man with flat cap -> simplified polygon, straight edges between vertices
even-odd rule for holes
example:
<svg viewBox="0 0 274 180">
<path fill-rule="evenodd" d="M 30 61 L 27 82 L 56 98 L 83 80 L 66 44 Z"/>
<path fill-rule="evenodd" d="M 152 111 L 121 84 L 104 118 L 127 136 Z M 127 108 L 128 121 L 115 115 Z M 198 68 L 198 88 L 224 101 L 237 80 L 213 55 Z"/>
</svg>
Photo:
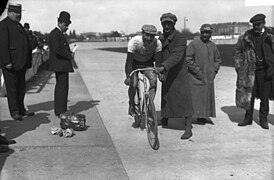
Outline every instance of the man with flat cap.
<svg viewBox="0 0 274 180">
<path fill-rule="evenodd" d="M 162 120 L 161 121 L 162 126 L 168 126 L 168 118 L 183 118 L 185 125 L 185 131 L 181 138 L 182 139 L 189 139 L 192 135 L 192 122 L 191 118 L 193 114 L 193 110 L 191 97 L 189 80 L 188 75 L 187 65 L 185 61 L 185 53 L 187 42 L 185 38 L 175 29 L 177 18 L 174 14 L 170 13 L 164 13 L 160 18 L 161 24 L 163 28 L 163 34 L 159 38 L 162 43 L 162 61 L 160 67 L 156 68 L 155 72 L 161 74 L 159 75 L 164 75 L 165 79 L 162 83 L 161 111 Z"/>
<path fill-rule="evenodd" d="M 242 108 L 246 110 L 245 117 L 237 126 L 242 126 L 251 125 L 253 120 L 254 102 L 256 98 L 260 99 L 259 120 L 260 126 L 264 129 L 269 129 L 267 117 L 269 113 L 269 99 L 273 100 L 274 96 L 274 86 L 273 82 L 274 70 L 274 32 L 269 28 L 265 27 L 265 14 L 257 14 L 250 19 L 250 24 L 252 22 L 253 28 L 247 31 L 246 31 L 244 35 L 239 37 L 238 41 L 234 49 L 234 65 L 237 73 L 236 94 L 236 106 Z"/>
<path fill-rule="evenodd" d="M 129 41 L 128 45 L 127 56 L 125 66 L 125 70 L 126 78 L 124 82 L 127 85 L 129 85 L 128 93 L 129 99 L 129 107 L 128 114 L 132 116 L 136 114 L 134 106 L 134 99 L 136 91 L 137 83 L 137 73 L 133 73 L 132 77 L 129 76 L 132 71 L 138 68 L 142 68 L 158 66 L 161 61 L 161 56 L 162 46 L 161 42 L 155 38 L 157 31 L 156 26 L 147 24 L 142 26 L 141 31 L 142 29 L 142 35 L 135 36 Z M 149 91 L 150 96 L 154 99 L 156 93 L 157 83 L 157 74 L 152 71 L 144 71 L 145 76 L 148 78 L 150 86 Z M 140 127 L 140 122 L 134 122 L 131 126 L 135 128 Z"/>
<path fill-rule="evenodd" d="M 29 41 L 28 37 L 22 25 L 20 24 L 22 7 L 21 4 L 9 4 L 8 7 L 7 17 L 0 22 L 0 37 L 1 41 L 0 46 L 0 67 L 2 70 L 7 92 L 7 97 L 10 114 L 14 120 L 21 121 L 24 116 L 30 116 L 35 114 L 29 112 L 25 110 L 24 100 L 26 88 L 25 81 L 25 74 L 27 69 L 31 67 L 32 60 L 32 56 L 31 45 Z"/>
<path fill-rule="evenodd" d="M 194 113 L 193 117 L 197 118 L 198 122 L 205 124 L 205 123 L 214 124 L 210 117 L 216 117 L 215 102 L 214 81 L 215 77 L 219 70 L 221 61 L 221 57 L 216 45 L 210 40 L 211 36 L 213 30 L 210 24 L 203 24 L 200 29 L 200 37 L 192 41 L 188 46 L 186 52 L 186 62 L 188 66 L 190 80 L 191 86 L 191 90 Z"/>
<path fill-rule="evenodd" d="M 55 72 L 56 83 L 55 87 L 54 96 L 54 111 L 56 116 L 59 117 L 61 113 L 65 113 L 67 110 L 68 93 L 69 87 L 69 72 L 74 72 L 72 64 L 72 60 L 75 54 L 70 50 L 69 44 L 67 40 L 64 35 L 68 28 L 71 23 L 70 16 L 69 12 L 63 11 L 59 14 L 57 21 L 57 26 L 50 32 L 49 39 L 49 50 L 50 50 L 48 70 Z"/>
</svg>

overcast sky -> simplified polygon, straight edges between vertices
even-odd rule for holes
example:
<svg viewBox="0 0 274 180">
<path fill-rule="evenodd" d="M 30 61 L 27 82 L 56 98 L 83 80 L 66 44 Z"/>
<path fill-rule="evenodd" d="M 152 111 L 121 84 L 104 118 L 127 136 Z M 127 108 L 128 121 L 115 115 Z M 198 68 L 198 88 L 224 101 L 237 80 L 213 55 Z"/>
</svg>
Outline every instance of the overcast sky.
<svg viewBox="0 0 274 180">
<path fill-rule="evenodd" d="M 266 21 L 266 25 L 270 26 L 274 26 L 274 6 L 246 6 L 246 1 L 254 1 L 252 0 L 9 0 L 9 2 L 18 3 L 22 3 L 23 15 L 21 23 L 29 22 L 32 30 L 42 31 L 42 33 L 49 32 L 56 26 L 57 18 L 59 16 L 59 12 L 64 10 L 70 12 L 72 23 L 69 30 L 75 30 L 77 34 L 85 32 L 109 32 L 113 30 L 123 31 L 129 33 L 139 31 L 143 24 L 154 24 L 158 30 L 162 30 L 159 18 L 164 12 L 170 12 L 176 15 L 178 19 L 176 26 L 177 29 L 181 30 L 184 26 L 184 16 L 188 19 L 185 26 L 193 32 L 199 31 L 201 24 L 206 23 L 244 22 L 248 22 L 251 17 L 258 13 L 263 13 L 267 16 Z M 1 19 L 5 18 L 7 13 L 3 13 Z M 256 2 L 261 1 L 265 1 L 263 0 L 257 0 Z"/>
</svg>

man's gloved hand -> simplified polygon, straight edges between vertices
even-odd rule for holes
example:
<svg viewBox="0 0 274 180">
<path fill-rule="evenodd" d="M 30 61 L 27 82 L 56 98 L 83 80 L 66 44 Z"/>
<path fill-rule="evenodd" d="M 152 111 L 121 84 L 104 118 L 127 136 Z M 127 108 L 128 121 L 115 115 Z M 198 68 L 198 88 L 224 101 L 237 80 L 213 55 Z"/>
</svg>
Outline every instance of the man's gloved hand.
<svg viewBox="0 0 274 180">
<path fill-rule="evenodd" d="M 162 66 L 158 67 L 155 67 L 154 73 L 155 72 L 157 74 L 159 74 L 165 70 L 166 69 Z"/>
<path fill-rule="evenodd" d="M 125 85 L 130 85 L 131 79 L 130 77 L 127 77 L 124 82 Z"/>
</svg>

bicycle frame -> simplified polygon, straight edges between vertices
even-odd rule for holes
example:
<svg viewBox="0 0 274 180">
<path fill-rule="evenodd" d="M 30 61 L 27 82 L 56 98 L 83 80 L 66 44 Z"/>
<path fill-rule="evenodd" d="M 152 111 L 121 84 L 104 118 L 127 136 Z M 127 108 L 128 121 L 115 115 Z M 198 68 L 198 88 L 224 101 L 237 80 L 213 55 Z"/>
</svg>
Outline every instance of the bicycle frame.
<svg viewBox="0 0 274 180">
<path fill-rule="evenodd" d="M 137 103 L 135 102 L 136 104 L 140 104 L 141 109 L 137 112 L 139 116 L 144 113 L 148 113 L 144 111 L 146 111 L 147 110 L 146 105 L 146 99 L 144 97 L 149 94 L 149 89 L 148 80 L 144 73 L 139 73 L 144 71 L 151 70 L 151 71 L 155 69 L 153 68 L 139 68 L 141 69 L 137 69 L 131 72 L 130 76 L 131 76 L 135 73 L 138 73 L 137 76 L 137 88 L 138 90 L 136 95 L 134 96 L 137 97 Z M 147 123 L 147 119 L 145 119 L 145 126 Z"/>
<path fill-rule="evenodd" d="M 131 76 L 135 73 L 137 73 L 136 75 L 137 79 L 137 86 L 135 98 L 135 109 L 136 115 L 134 116 L 135 120 L 141 129 L 146 129 L 148 140 L 150 145 L 154 150 L 158 150 L 160 146 L 158 137 L 157 122 L 157 118 L 156 114 L 155 107 L 152 97 L 149 94 L 149 86 L 148 82 L 149 82 L 148 78 L 146 77 L 144 73 L 138 73 L 140 72 L 151 70 L 154 70 L 154 68 L 144 68 L 140 69 L 137 69 L 131 72 L 130 76 Z M 137 104 L 136 101 L 136 96 L 137 98 Z"/>
</svg>

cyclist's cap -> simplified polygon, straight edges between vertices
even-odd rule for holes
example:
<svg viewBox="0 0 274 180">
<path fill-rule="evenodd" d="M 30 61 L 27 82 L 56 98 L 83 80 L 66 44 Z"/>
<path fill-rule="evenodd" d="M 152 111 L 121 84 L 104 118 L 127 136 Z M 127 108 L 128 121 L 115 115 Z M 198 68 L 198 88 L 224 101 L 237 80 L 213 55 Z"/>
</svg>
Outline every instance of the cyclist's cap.
<svg viewBox="0 0 274 180">
<path fill-rule="evenodd" d="M 142 31 L 146 33 L 156 35 L 157 29 L 154 25 L 143 25 L 142 27 Z"/>
<path fill-rule="evenodd" d="M 211 25 L 209 24 L 203 24 L 200 29 L 201 32 L 207 31 L 212 33 L 213 29 Z"/>
<path fill-rule="evenodd" d="M 175 24 L 177 22 L 177 18 L 176 15 L 175 15 L 171 13 L 166 13 L 162 14 L 162 16 L 160 18 L 160 20 L 163 24 L 163 22 L 167 21 L 171 22 Z"/>
</svg>

